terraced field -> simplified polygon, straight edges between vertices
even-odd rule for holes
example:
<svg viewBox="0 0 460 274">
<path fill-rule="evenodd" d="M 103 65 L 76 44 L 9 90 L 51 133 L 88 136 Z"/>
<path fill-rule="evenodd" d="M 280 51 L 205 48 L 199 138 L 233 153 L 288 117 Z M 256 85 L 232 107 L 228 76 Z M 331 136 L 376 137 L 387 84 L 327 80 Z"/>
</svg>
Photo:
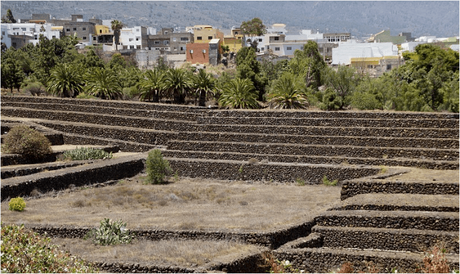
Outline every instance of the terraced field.
<svg viewBox="0 0 460 274">
<path fill-rule="evenodd" d="M 366 271 L 370 261 L 382 271 L 394 269 L 413 272 L 422 265 L 423 251 L 442 242 L 452 269 L 459 269 L 459 228 L 458 189 L 459 139 L 458 114 L 435 113 L 268 111 L 221 110 L 182 106 L 115 101 L 79 100 L 42 97 L 2 97 L 2 135 L 17 123 L 25 123 L 45 133 L 54 145 L 95 145 L 115 152 L 115 159 L 102 161 L 26 163 L 18 156 L 2 154 L 2 202 L 17 196 L 31 196 L 28 202 L 33 208 L 20 215 L 2 209 L 2 222 L 21 222 L 39 232 L 46 232 L 75 253 L 91 254 L 78 240 L 103 217 L 128 219 L 128 228 L 137 234 L 138 242 L 130 250 L 130 257 L 121 258 L 114 249 L 106 252 L 104 257 L 89 256 L 104 270 L 112 272 L 191 272 L 196 271 L 265 272 L 264 254 L 270 253 L 280 260 L 289 260 L 295 268 L 309 272 L 329 272 L 348 261 L 353 263 L 356 271 Z M 168 246 L 187 246 L 184 242 L 192 240 L 223 244 L 232 254 L 213 251 L 191 259 L 139 259 L 148 242 L 158 243 L 169 239 Z M 146 152 L 159 147 L 178 175 L 172 184 L 147 187 L 142 181 Z M 332 187 L 322 184 L 324 176 L 330 181 L 338 180 L 340 186 Z M 242 244 L 236 247 L 228 245 L 229 241 Z"/>
</svg>

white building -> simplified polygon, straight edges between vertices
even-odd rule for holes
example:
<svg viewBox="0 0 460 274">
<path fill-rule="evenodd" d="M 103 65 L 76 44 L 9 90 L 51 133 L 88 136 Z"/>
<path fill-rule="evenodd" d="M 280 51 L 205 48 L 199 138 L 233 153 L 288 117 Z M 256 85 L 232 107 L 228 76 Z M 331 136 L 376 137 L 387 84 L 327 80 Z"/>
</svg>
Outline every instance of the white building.
<svg viewBox="0 0 460 274">
<path fill-rule="evenodd" d="M 38 44 L 40 35 L 42 35 L 49 39 L 60 38 L 62 27 L 56 27 L 49 23 L 44 24 L 26 23 L 1 23 L 2 39 L 2 43 L 4 43 L 9 47 L 14 46 L 14 37 L 22 36 L 22 38 L 27 37 L 28 42 L 34 44 L 34 45 Z"/>
<path fill-rule="evenodd" d="M 138 26 L 136 26 L 132 28 L 122 28 L 120 32 L 120 45 L 121 43 L 123 49 L 143 49 L 147 47 L 146 38 L 147 33 L 147 29 L 144 27 Z"/>
<path fill-rule="evenodd" d="M 338 47 L 332 49 L 332 65 L 351 65 L 351 58 L 381 58 L 391 56 L 398 56 L 398 50 L 397 46 L 390 42 L 380 43 L 358 43 L 354 40 L 350 40 L 343 43 L 339 43 Z"/>
</svg>

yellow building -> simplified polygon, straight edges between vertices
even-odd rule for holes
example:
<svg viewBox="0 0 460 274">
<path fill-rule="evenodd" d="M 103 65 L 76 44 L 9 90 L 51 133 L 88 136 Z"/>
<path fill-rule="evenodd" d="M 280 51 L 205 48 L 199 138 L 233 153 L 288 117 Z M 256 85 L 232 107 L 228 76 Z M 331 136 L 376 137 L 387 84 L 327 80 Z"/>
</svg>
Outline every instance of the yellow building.
<svg viewBox="0 0 460 274">
<path fill-rule="evenodd" d="M 399 56 L 386 56 L 382 57 L 368 57 L 350 58 L 350 65 L 355 68 L 359 71 L 364 73 L 368 73 L 370 76 L 377 77 L 381 76 L 384 73 L 389 71 L 402 65 L 402 62 Z"/>
<path fill-rule="evenodd" d="M 107 34 L 114 34 L 109 30 L 111 29 L 107 26 L 103 25 L 95 25 L 95 27 L 96 35 Z"/>
<path fill-rule="evenodd" d="M 197 43 L 208 43 L 213 39 L 220 39 L 220 41 L 224 41 L 224 34 L 220 31 L 218 29 L 214 29 L 212 26 L 206 25 L 198 25 L 193 27 L 194 33 L 194 42 Z"/>
<path fill-rule="evenodd" d="M 242 42 L 243 36 L 240 29 L 238 28 L 232 28 L 231 33 L 230 35 L 224 36 L 224 39 L 222 45 L 224 46 L 228 46 L 231 53 L 232 52 L 238 52 L 242 47 Z"/>
</svg>

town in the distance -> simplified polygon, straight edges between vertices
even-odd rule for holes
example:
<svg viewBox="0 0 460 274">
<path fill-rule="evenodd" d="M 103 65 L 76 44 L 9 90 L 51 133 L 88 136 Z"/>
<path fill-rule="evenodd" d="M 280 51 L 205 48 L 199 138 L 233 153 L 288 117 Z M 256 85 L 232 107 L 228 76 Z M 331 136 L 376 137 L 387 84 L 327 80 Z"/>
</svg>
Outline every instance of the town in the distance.
<svg viewBox="0 0 460 274">
<path fill-rule="evenodd" d="M 233 27 L 228 34 L 210 25 L 198 25 L 179 28 L 165 28 L 157 29 L 152 27 L 140 26 L 129 27 L 117 20 L 102 20 L 95 18 L 85 21 L 82 15 L 73 15 L 67 19 L 55 19 L 49 14 L 32 14 L 31 19 L 19 19 L 9 22 L 4 16 L 1 24 L 2 34 L 1 39 L 2 47 L 9 47 L 20 48 L 29 43 L 38 44 L 40 34 L 50 39 L 65 36 L 76 36 L 79 42 L 76 46 L 82 49 L 88 46 L 99 48 L 106 52 L 119 51 L 123 54 L 134 55 L 139 68 L 148 69 L 154 68 L 160 57 L 175 67 L 179 67 L 186 62 L 197 65 L 202 65 L 223 63 L 227 65 L 228 60 L 244 46 L 252 46 L 256 48 L 258 60 L 269 58 L 273 60 L 288 60 L 292 58 L 296 50 L 302 50 L 307 41 L 314 41 L 318 44 L 318 48 L 324 59 L 329 65 L 349 65 L 361 70 L 366 70 L 368 74 L 374 77 L 379 77 L 385 72 L 402 65 L 402 52 L 412 52 L 418 44 L 434 43 L 444 48 L 450 48 L 455 51 L 459 52 L 459 36 L 438 38 L 434 36 L 411 37 L 411 33 L 401 33 L 394 35 L 388 29 L 380 31 L 366 39 L 355 39 L 352 33 L 344 33 L 336 32 L 322 33 L 317 30 L 306 29 L 296 33 L 289 33 L 286 29 L 287 25 L 280 23 L 265 27 L 260 34 L 243 29 L 239 26 Z M 228 54 L 223 55 L 227 50 Z"/>
</svg>

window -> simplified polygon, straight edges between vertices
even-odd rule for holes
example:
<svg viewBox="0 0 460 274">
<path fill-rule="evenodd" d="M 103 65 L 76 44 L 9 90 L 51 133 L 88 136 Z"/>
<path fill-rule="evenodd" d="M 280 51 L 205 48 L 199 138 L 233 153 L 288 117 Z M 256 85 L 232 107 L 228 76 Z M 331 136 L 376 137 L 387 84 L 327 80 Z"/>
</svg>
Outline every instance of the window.
<svg viewBox="0 0 460 274">
<path fill-rule="evenodd" d="M 292 50 L 292 47 L 287 47 L 287 50 Z"/>
<path fill-rule="evenodd" d="M 181 37 L 181 41 L 189 41 L 188 37 Z"/>
<path fill-rule="evenodd" d="M 275 47 L 275 51 L 280 51 L 280 47 Z"/>
<path fill-rule="evenodd" d="M 259 39 L 259 42 L 262 42 L 262 39 Z"/>
<path fill-rule="evenodd" d="M 53 35 L 52 38 L 52 39 L 57 37 Z"/>
<path fill-rule="evenodd" d="M 300 49 L 303 50 L 304 48 L 305 47 L 301 46 Z"/>
<path fill-rule="evenodd" d="M 70 32 L 70 28 L 67 28 L 66 31 L 69 32 Z"/>
<path fill-rule="evenodd" d="M 392 65 L 390 64 L 389 64 L 386 66 L 387 70 L 391 70 L 392 69 Z"/>
<path fill-rule="evenodd" d="M 35 35 L 34 38 L 36 40 L 38 40 L 38 35 Z"/>
<path fill-rule="evenodd" d="M 86 29 L 86 27 L 82 27 L 82 30 L 85 31 Z"/>
<path fill-rule="evenodd" d="M 21 28 L 22 31 L 26 31 L 26 28 Z"/>
<path fill-rule="evenodd" d="M 86 37 L 81 38 L 84 40 L 85 40 L 88 38 Z"/>
<path fill-rule="evenodd" d="M 99 32 L 101 35 L 102 31 L 102 30 L 100 30 Z"/>
<path fill-rule="evenodd" d="M 5 31 L 2 31 L 2 35 L 5 35 Z"/>
<path fill-rule="evenodd" d="M 201 36 L 197 36 L 197 40 L 202 40 L 202 37 Z"/>
<path fill-rule="evenodd" d="M 262 46 L 261 51 L 264 51 L 264 48 Z"/>
<path fill-rule="evenodd" d="M 173 42 L 176 42 L 177 40 L 177 38 L 175 36 L 173 39 Z"/>
<path fill-rule="evenodd" d="M 163 43 L 165 45 L 169 45 L 169 41 L 168 40 L 164 40 Z"/>
<path fill-rule="evenodd" d="M 134 39 L 133 38 L 129 38 L 129 42 L 132 42 Z"/>
<path fill-rule="evenodd" d="M 96 37 L 93 37 L 93 41 L 96 41 Z"/>
<path fill-rule="evenodd" d="M 136 41 L 139 41 L 139 39 L 140 38 L 136 37 Z"/>
<path fill-rule="evenodd" d="M 73 31 L 76 31 L 78 29 L 75 27 L 74 26 Z"/>
<path fill-rule="evenodd" d="M 154 41 L 155 46 L 156 45 L 160 44 L 160 41 Z"/>
<path fill-rule="evenodd" d="M 180 47 L 180 51 L 183 51 L 185 49 L 182 47 Z"/>
<path fill-rule="evenodd" d="M 279 40 L 279 37 L 274 37 L 274 40 L 277 41 Z"/>
<path fill-rule="evenodd" d="M 212 40 L 213 38 L 213 36 L 208 36 L 208 40 Z"/>
</svg>

